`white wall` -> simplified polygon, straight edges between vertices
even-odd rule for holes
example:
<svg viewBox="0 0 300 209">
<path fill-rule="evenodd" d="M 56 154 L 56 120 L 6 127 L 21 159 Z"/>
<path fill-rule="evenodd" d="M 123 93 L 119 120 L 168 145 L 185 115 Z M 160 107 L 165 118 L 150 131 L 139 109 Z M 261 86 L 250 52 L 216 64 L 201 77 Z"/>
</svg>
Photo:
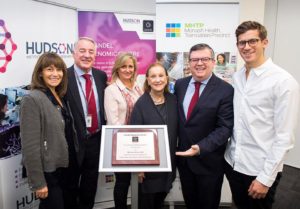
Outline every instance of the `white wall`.
<svg viewBox="0 0 300 209">
<path fill-rule="evenodd" d="M 266 0 L 265 22 L 268 29 L 270 42 L 269 51 L 267 51 L 268 55 L 271 56 L 274 62 L 282 67 L 292 74 L 300 84 L 300 75 L 299 52 L 300 44 L 299 40 L 300 28 L 299 26 L 300 22 L 300 1 L 296 0 Z M 300 151 L 300 123 L 298 122 L 297 132 L 296 136 L 295 147 L 289 153 L 286 160 L 286 164 L 299 168 L 300 168 L 300 159 L 299 155 Z"/>
<path fill-rule="evenodd" d="M 265 0 L 241 0 L 239 1 L 240 7 L 240 23 L 244 22 L 242 21 L 254 20 L 259 22 L 263 22 L 264 18 L 265 2 Z M 238 53 L 237 65 L 237 69 L 240 69 L 244 64 L 243 60 L 242 59 Z"/>
</svg>

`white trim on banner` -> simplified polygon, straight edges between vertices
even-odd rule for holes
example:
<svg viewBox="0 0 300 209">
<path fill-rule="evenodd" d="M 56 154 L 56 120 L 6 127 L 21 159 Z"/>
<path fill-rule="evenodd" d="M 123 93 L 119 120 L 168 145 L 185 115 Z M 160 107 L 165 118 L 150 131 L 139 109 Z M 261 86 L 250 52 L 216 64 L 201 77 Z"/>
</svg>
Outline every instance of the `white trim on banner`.
<svg viewBox="0 0 300 209">
<path fill-rule="evenodd" d="M 88 9 L 89 10 L 85 9 L 83 10 L 81 9 L 77 9 L 78 12 L 100 12 L 107 13 L 122 14 L 137 15 L 144 15 L 155 16 L 155 13 L 137 12 L 135 11 L 120 11 L 104 10 L 98 10 L 100 9 L 96 10 Z"/>
</svg>

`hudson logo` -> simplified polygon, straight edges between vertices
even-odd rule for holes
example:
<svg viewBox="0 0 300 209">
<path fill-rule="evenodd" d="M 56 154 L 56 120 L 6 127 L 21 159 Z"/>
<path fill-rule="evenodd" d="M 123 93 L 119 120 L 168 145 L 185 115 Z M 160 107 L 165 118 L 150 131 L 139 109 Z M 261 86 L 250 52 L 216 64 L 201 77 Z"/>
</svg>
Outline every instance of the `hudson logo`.
<svg viewBox="0 0 300 209">
<path fill-rule="evenodd" d="M 143 32 L 153 32 L 154 30 L 154 24 L 153 20 L 143 20 Z"/>
<path fill-rule="evenodd" d="M 27 194 L 16 201 L 16 208 L 19 209 L 32 208 L 36 208 L 37 207 L 33 207 L 36 206 L 38 202 L 38 198 L 35 197 L 34 193 L 32 193 L 28 194 L 30 193 Z"/>
<path fill-rule="evenodd" d="M 181 35 L 181 23 L 166 23 L 166 37 L 173 38 L 182 36 Z"/>
<path fill-rule="evenodd" d="M 74 45 L 69 43 L 63 43 L 51 42 L 53 43 L 47 42 L 26 42 L 26 53 L 28 58 L 33 57 L 36 55 L 39 55 L 46 52 L 54 52 L 64 57 L 67 57 L 72 55 L 72 50 L 73 52 Z"/>
<path fill-rule="evenodd" d="M 140 20 L 139 19 L 129 18 L 124 18 L 123 21 L 124 23 L 128 23 L 139 24 L 140 22 Z"/>
<path fill-rule="evenodd" d="M 0 51 L 2 51 L 0 57 L 0 73 L 2 73 L 6 72 L 7 66 L 12 59 L 12 56 L 14 52 L 17 48 L 17 46 L 13 41 L 11 35 L 11 34 L 7 29 L 5 25 L 5 21 L 1 19 L 0 20 Z"/>
</svg>

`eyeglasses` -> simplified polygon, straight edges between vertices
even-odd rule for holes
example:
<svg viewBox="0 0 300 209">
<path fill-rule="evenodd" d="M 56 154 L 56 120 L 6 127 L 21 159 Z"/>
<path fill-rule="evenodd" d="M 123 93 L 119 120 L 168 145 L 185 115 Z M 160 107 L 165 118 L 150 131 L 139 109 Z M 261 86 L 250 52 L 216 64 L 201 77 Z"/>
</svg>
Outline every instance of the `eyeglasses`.
<svg viewBox="0 0 300 209">
<path fill-rule="evenodd" d="M 240 48 L 244 48 L 248 42 L 248 44 L 251 48 L 252 47 L 256 46 L 256 45 L 260 39 L 250 39 L 248 40 L 238 41 L 237 43 L 237 47 Z"/>
<path fill-rule="evenodd" d="M 211 60 L 213 60 L 213 58 L 205 57 L 201 58 L 190 58 L 189 60 L 192 64 L 196 64 L 200 61 L 205 64 L 209 62 Z"/>
</svg>

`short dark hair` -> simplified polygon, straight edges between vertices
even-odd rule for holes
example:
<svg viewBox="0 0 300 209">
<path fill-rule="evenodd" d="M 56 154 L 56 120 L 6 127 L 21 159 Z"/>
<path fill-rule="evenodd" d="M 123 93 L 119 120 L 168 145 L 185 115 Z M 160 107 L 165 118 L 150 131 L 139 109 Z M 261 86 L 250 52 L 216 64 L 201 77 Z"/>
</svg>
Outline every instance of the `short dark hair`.
<svg viewBox="0 0 300 209">
<path fill-rule="evenodd" d="M 189 52 L 189 59 L 191 54 L 194 50 L 195 51 L 207 49 L 209 49 L 211 53 L 211 58 L 214 59 L 215 55 L 214 51 L 209 45 L 204 43 L 199 43 L 201 44 L 197 44 L 193 46 L 192 46 Z"/>
<path fill-rule="evenodd" d="M 0 112 L 2 110 L 7 103 L 8 98 L 7 95 L 3 94 L 0 94 Z"/>
<path fill-rule="evenodd" d="M 260 39 L 263 40 L 267 38 L 267 31 L 265 27 L 261 24 L 259 22 L 253 21 L 246 21 L 242 23 L 237 27 L 237 28 L 235 32 L 237 41 L 238 41 L 238 37 L 242 34 L 250 30 L 258 30 Z"/>
<path fill-rule="evenodd" d="M 152 64 L 147 68 L 146 74 L 146 78 L 149 76 L 149 72 L 151 69 L 152 68 L 158 66 L 162 67 L 165 71 L 167 77 L 168 75 L 168 73 L 166 69 L 161 63 L 157 62 L 156 62 Z M 144 85 L 144 92 L 150 92 L 151 90 L 151 88 L 148 83 L 147 79 L 146 80 L 145 78 Z M 169 92 L 169 78 L 167 81 L 167 85 L 165 86 L 164 91 L 165 93 Z"/>
<path fill-rule="evenodd" d="M 226 57 L 224 53 L 219 53 L 221 54 L 218 54 L 216 58 L 217 60 L 217 64 L 220 64 L 218 60 L 219 55 L 220 56 L 223 57 L 224 63 L 221 65 L 225 65 L 226 61 Z"/>
<path fill-rule="evenodd" d="M 7 103 L 8 99 L 7 95 L 1 94 L 0 95 L 0 125 L 1 127 L 1 123 L 4 118 L 5 118 L 5 111 L 3 112 L 2 110 Z"/>
<path fill-rule="evenodd" d="M 53 52 L 46 52 L 39 57 L 33 71 L 31 85 L 31 89 L 38 89 L 44 91 L 46 91 L 48 87 L 46 85 L 41 75 L 43 69 L 52 65 L 53 65 L 57 68 L 62 70 L 63 74 L 63 77 L 61 82 L 55 89 L 55 90 L 60 97 L 62 97 L 66 94 L 67 88 L 67 73 L 66 69 L 67 69 L 66 65 L 62 58 L 57 54 Z"/>
</svg>

